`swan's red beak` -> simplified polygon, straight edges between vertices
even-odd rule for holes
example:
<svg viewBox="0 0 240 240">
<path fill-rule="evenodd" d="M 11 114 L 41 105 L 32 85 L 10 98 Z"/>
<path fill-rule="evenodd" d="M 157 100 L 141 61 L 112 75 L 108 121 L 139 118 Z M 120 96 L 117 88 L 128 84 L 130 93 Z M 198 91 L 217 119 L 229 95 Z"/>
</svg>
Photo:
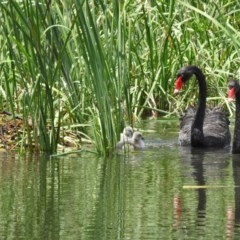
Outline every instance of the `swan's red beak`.
<svg viewBox="0 0 240 240">
<path fill-rule="evenodd" d="M 176 81 L 175 84 L 175 88 L 174 93 L 177 94 L 178 94 L 181 89 L 182 88 L 184 84 L 183 80 L 183 76 L 179 76 Z"/>
<path fill-rule="evenodd" d="M 232 89 L 228 89 L 227 94 L 228 92 L 228 102 L 230 102 L 234 101 L 235 97 L 235 88 L 230 88 Z"/>
</svg>

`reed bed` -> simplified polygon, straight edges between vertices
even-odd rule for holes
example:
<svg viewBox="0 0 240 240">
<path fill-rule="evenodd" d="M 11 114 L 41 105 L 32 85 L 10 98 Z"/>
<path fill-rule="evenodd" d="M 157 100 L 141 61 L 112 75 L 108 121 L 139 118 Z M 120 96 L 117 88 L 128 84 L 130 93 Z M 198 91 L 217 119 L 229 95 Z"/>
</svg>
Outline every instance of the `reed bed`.
<svg viewBox="0 0 240 240">
<path fill-rule="evenodd" d="M 13 116 L 20 115 L 23 120 L 22 136 L 19 143 L 23 150 L 27 145 L 30 150 L 47 152 L 51 154 L 57 152 L 59 144 L 64 145 L 64 136 L 68 131 L 81 140 L 86 139 L 94 144 L 95 152 L 101 155 L 109 155 L 113 153 L 121 131 L 126 124 L 134 125 L 136 120 L 148 117 L 165 117 L 174 116 L 197 99 L 194 80 L 183 91 L 181 101 L 173 96 L 173 87 L 177 70 L 184 65 L 194 64 L 202 68 L 207 77 L 209 92 L 209 103 L 214 104 L 226 104 L 225 100 L 227 79 L 232 76 L 239 77 L 240 47 L 239 14 L 240 4 L 233 1 L 216 0 L 207 2 L 201 1 L 131 1 L 105 0 L 93 1 L 89 0 L 49 1 L 11 0 L 0 2 L 0 71 L 0 109 L 10 109 Z"/>
</svg>

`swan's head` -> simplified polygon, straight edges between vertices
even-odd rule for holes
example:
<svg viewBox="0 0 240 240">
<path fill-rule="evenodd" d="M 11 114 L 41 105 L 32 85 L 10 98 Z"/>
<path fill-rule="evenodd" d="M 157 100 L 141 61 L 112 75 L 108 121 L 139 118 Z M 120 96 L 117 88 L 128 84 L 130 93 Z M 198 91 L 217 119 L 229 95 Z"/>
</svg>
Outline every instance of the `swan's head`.
<svg viewBox="0 0 240 240">
<path fill-rule="evenodd" d="M 227 90 L 228 96 L 228 102 L 232 102 L 235 98 L 237 92 L 238 93 L 240 89 L 240 88 L 239 84 L 237 80 L 233 79 L 234 80 L 230 80 L 228 83 L 228 92 Z"/>
<path fill-rule="evenodd" d="M 181 89 L 186 81 L 188 81 L 194 73 L 201 71 L 197 66 L 191 65 L 192 66 L 187 66 L 183 67 L 178 71 L 177 76 L 175 83 L 175 88 L 174 93 L 177 94 L 178 94 Z"/>
</svg>

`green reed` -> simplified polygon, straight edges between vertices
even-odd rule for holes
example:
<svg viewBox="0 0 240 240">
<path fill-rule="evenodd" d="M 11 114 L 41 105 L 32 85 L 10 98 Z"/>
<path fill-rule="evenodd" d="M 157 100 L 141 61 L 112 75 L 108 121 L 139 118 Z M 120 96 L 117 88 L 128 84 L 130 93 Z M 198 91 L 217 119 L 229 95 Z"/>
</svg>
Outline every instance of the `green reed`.
<svg viewBox="0 0 240 240">
<path fill-rule="evenodd" d="M 34 4 L 30 1 L 24 1 L 20 3 L 13 1 L 9 1 L 9 3 L 2 3 L 1 8 L 3 11 L 4 20 L 7 22 L 2 23 L 4 33 L 7 40 L 7 47 L 6 52 L 11 61 L 9 65 L 4 70 L 8 69 L 13 76 L 12 80 L 14 88 L 11 87 L 11 81 L 6 80 L 6 87 L 8 96 L 12 101 L 10 106 L 13 114 L 19 107 L 24 120 L 26 133 L 28 137 L 24 145 L 28 145 L 31 149 L 33 140 L 36 151 L 52 152 L 56 151 L 59 136 L 60 122 L 60 115 L 59 100 L 55 100 L 56 96 L 53 90 L 57 81 L 61 78 L 63 57 L 62 48 L 65 46 L 60 37 L 60 32 L 54 29 L 51 31 L 45 31 L 50 24 L 52 20 L 47 9 L 38 3 Z M 13 106 L 12 102 L 17 102 L 18 104 Z M 31 127 L 28 125 L 31 121 Z M 30 134 L 30 127 L 32 131 Z"/>
<path fill-rule="evenodd" d="M 191 104 L 196 103 L 197 94 L 195 81 L 191 81 L 187 88 L 183 89 L 181 100 L 173 95 L 175 77 L 177 72 L 183 65 L 194 64 L 202 68 L 207 78 L 209 102 L 213 104 L 225 104 L 226 83 L 229 76 L 239 77 L 238 67 L 240 62 L 239 49 L 239 3 L 220 0 L 214 2 L 190 1 L 129 1 L 105 0 L 93 1 L 78 0 L 39 2 L 27 1 L 1 1 L 0 6 L 1 11 L 0 58 L 0 107 L 10 109 L 14 115 L 22 115 L 25 126 L 21 146 L 34 146 L 34 150 L 55 153 L 66 129 L 75 132 L 78 136 L 91 139 L 98 154 L 108 155 L 113 152 L 120 133 L 126 124 L 135 125 L 135 119 L 146 117 L 162 117 L 176 114 Z"/>
</svg>

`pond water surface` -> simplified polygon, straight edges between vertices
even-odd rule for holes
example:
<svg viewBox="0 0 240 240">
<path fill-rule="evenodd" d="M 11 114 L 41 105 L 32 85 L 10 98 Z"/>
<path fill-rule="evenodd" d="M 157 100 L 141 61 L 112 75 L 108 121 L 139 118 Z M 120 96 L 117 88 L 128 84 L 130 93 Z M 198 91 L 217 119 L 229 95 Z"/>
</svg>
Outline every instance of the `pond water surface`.
<svg viewBox="0 0 240 240">
<path fill-rule="evenodd" d="M 178 121 L 149 121 L 141 124 L 141 129 L 145 138 L 147 147 L 145 151 L 120 154 L 108 159 L 98 158 L 94 155 L 87 153 L 50 159 L 45 156 L 31 156 L 25 157 L 14 155 L 0 154 L 0 239 L 91 239 L 140 239 L 240 239 L 240 156 L 230 154 L 230 148 L 219 150 L 198 150 L 187 147 L 181 147 L 177 145 L 178 129 Z"/>
</svg>

